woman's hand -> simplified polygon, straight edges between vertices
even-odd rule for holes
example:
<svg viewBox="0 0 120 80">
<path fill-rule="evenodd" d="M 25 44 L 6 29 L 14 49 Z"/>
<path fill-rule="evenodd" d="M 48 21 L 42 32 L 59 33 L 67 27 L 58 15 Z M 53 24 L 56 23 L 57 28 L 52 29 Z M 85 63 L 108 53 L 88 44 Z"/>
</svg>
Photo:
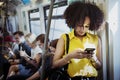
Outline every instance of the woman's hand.
<svg viewBox="0 0 120 80">
<path fill-rule="evenodd" d="M 69 58 L 74 58 L 78 59 L 87 58 L 91 58 L 92 56 L 92 54 L 88 54 L 84 51 L 81 49 L 77 49 L 75 50 L 69 54 L 68 53 Z"/>
</svg>

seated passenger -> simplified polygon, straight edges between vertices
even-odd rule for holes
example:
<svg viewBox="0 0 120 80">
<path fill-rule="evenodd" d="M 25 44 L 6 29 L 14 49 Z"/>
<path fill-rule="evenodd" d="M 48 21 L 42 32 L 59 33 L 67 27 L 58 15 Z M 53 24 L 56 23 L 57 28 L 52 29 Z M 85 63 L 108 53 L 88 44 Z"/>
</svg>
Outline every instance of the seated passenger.
<svg viewBox="0 0 120 80">
<path fill-rule="evenodd" d="M 30 56 L 31 54 L 31 48 L 27 43 L 24 37 L 24 33 L 22 31 L 18 31 L 14 33 L 13 33 L 15 40 L 15 42 L 12 46 L 12 50 L 14 54 L 15 60 L 11 59 L 8 61 L 12 64 L 16 64 L 20 63 L 21 59 L 20 55 L 20 51 L 25 51 L 27 54 L 28 55 Z"/>
<path fill-rule="evenodd" d="M 5 80 L 7 76 L 8 71 L 10 66 L 10 63 L 7 61 L 14 56 L 13 55 L 12 49 L 11 49 L 14 42 L 13 37 L 11 36 L 5 36 L 7 37 L 2 37 L 4 38 L 1 43 L 2 43 L 0 47 L 0 52 L 3 52 L 1 53 L 0 54 L 1 54 L 0 57 L 1 55 L 0 59 L 0 63 L 3 67 L 3 69 L 2 69 L 4 77 L 3 76 L 4 80 Z M 1 66 L 0 68 L 2 68 Z"/>
<path fill-rule="evenodd" d="M 52 40 L 50 43 L 49 47 L 49 51 L 53 54 L 54 54 L 58 40 L 59 39 L 54 39 L 56 40 Z M 41 70 L 43 68 L 39 67 L 41 68 L 34 74 L 27 79 L 25 80 L 35 80 L 40 78 Z M 49 61 L 45 64 L 49 64 L 45 66 L 49 67 L 49 65 L 52 65 L 48 63 L 50 62 Z M 46 78 L 47 80 L 47 76 L 46 74 Z M 50 56 L 52 56 L 51 54 Z M 48 69 L 47 67 L 46 69 Z"/>
<path fill-rule="evenodd" d="M 16 41 L 16 45 L 15 43 L 13 47 L 13 52 L 15 53 L 17 58 L 20 58 L 19 54 L 19 50 L 20 52 L 21 50 L 26 52 L 27 54 L 27 55 L 31 56 L 31 50 L 30 46 L 26 43 L 26 41 L 24 37 L 24 33 L 20 31 L 18 31 L 14 33 L 13 34 Z"/>
<path fill-rule="evenodd" d="M 31 56 L 27 55 L 25 51 L 20 51 L 20 55 L 23 59 L 24 57 L 25 62 L 29 65 L 26 65 L 28 66 L 20 64 L 16 65 L 12 65 L 9 70 L 8 76 L 8 80 L 12 78 L 9 76 L 12 76 L 16 74 L 17 75 L 23 75 L 21 76 L 25 75 L 23 76 L 27 77 L 35 72 L 38 68 L 40 64 L 40 60 L 42 51 L 36 43 L 35 38 L 37 37 L 35 35 L 30 33 L 31 34 L 26 35 L 25 38 L 28 45 L 32 48 L 31 51 Z"/>
</svg>

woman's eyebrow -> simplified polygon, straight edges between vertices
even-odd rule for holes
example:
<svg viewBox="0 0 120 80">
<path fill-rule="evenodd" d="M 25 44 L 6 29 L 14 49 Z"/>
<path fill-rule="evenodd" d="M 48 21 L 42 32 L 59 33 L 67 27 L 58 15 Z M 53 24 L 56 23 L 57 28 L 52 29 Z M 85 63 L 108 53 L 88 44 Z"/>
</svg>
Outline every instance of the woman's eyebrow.
<svg viewBox="0 0 120 80">
<path fill-rule="evenodd" d="M 83 26 L 90 26 L 90 24 L 83 24 Z"/>
</svg>

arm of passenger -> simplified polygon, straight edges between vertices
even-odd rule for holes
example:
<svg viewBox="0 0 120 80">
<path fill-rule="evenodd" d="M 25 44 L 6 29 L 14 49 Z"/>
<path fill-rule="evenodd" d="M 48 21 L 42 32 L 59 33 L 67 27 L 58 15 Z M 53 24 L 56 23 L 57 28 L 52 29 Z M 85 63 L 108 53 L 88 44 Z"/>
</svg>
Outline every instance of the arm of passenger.
<svg viewBox="0 0 120 80">
<path fill-rule="evenodd" d="M 101 46 L 101 40 L 99 38 L 98 46 L 97 47 L 97 51 L 96 58 L 93 58 L 94 60 L 93 64 L 92 62 L 93 66 L 97 69 L 100 69 L 102 66 L 102 60 L 101 53 L 102 55 Z"/>
<path fill-rule="evenodd" d="M 64 56 L 66 57 L 61 57 L 64 55 L 65 43 L 64 39 L 61 37 L 58 42 L 57 45 L 55 53 L 53 59 L 53 64 L 52 68 L 59 67 L 60 67 L 68 63 L 70 59 L 69 56 L 69 55 Z"/>
<path fill-rule="evenodd" d="M 20 63 L 20 59 L 10 59 L 8 60 L 11 65 L 15 64 L 19 64 Z"/>
<path fill-rule="evenodd" d="M 34 59 L 32 59 L 26 58 L 26 61 L 33 66 L 37 68 L 39 66 L 41 55 L 39 52 L 38 55 L 37 53 Z"/>
<path fill-rule="evenodd" d="M 35 80 L 39 78 L 40 76 L 39 71 L 38 71 L 35 73 L 27 79 L 25 80 Z"/>
</svg>

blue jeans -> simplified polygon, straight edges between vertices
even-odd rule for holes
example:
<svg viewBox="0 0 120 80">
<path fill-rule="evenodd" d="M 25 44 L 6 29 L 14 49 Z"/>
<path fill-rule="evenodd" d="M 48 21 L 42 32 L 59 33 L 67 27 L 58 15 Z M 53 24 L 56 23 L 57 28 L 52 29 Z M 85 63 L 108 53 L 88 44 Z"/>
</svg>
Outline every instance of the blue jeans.
<svg viewBox="0 0 120 80">
<path fill-rule="evenodd" d="M 26 69 L 25 66 L 24 66 L 21 64 L 19 64 L 19 74 L 22 75 L 26 75 L 30 74 L 31 69 Z"/>
</svg>

